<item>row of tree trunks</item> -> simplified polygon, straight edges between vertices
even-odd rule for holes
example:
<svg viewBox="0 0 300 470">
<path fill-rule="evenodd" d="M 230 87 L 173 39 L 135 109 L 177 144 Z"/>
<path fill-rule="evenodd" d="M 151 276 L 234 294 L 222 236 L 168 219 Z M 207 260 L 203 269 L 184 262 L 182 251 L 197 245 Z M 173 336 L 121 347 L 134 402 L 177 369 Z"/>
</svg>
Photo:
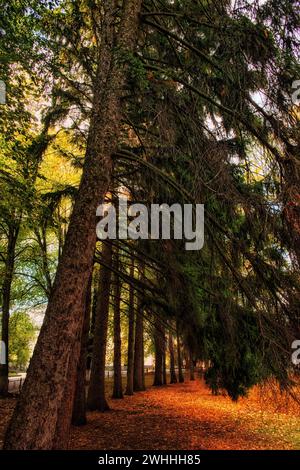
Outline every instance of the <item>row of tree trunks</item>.
<svg viewBox="0 0 300 470">
<path fill-rule="evenodd" d="M 92 368 L 88 398 L 88 409 L 105 412 L 108 408 L 105 393 L 105 363 L 109 308 L 111 285 L 111 274 L 113 270 L 113 311 L 114 367 L 113 398 L 122 399 L 123 397 L 121 355 L 121 320 L 120 316 L 121 284 L 118 272 L 120 268 L 119 247 L 115 247 L 113 253 L 111 243 L 107 242 L 103 245 L 102 258 L 103 266 L 101 267 L 98 284 L 95 288 L 97 295 L 96 307 L 94 316 L 93 337 L 93 355 Z M 145 390 L 144 363 L 144 340 L 143 299 L 140 294 L 137 298 L 137 308 L 135 314 L 135 292 L 132 284 L 130 283 L 128 319 L 129 324 L 128 339 L 128 350 L 134 357 L 128 356 L 129 371 L 127 378 L 127 392 Z M 86 423 L 85 410 L 85 379 L 88 337 L 91 308 L 91 279 L 87 293 L 85 322 L 82 336 L 81 355 L 78 369 L 77 384 L 73 412 L 73 424 L 80 425 Z M 154 385 L 162 385 L 167 384 L 166 357 L 166 347 L 165 328 L 160 319 L 156 316 L 154 337 L 156 356 Z M 173 338 L 171 330 L 169 336 L 170 367 L 171 383 L 177 383 Z M 186 352 L 187 369 L 190 369 L 190 379 L 194 381 L 194 364 L 191 352 Z M 131 256 L 130 275 L 134 279 L 135 271 L 134 258 Z M 143 278 L 143 267 L 140 265 L 140 277 Z M 133 360 L 133 391 L 132 389 L 132 359 Z M 178 362 L 181 363 L 181 355 Z"/>
<path fill-rule="evenodd" d="M 88 396 L 88 408 L 91 410 L 106 411 L 108 407 L 105 395 L 105 358 L 108 322 L 110 291 L 110 283 L 112 256 L 111 245 L 107 242 L 103 248 L 102 258 L 103 266 L 100 271 L 99 285 L 97 289 L 97 297 L 93 325 L 93 353 L 92 366 Z M 144 327 L 141 297 L 138 298 L 137 313 L 135 317 L 135 302 L 134 287 L 130 284 L 129 297 L 128 324 L 128 352 L 127 385 L 126 394 L 133 394 L 133 391 L 140 391 L 145 389 L 144 368 Z M 121 286 L 120 279 L 117 273 L 120 268 L 119 251 L 117 246 L 114 251 L 113 260 L 113 264 L 114 280 L 113 284 L 114 328 L 113 332 L 114 344 L 114 368 L 113 391 L 112 397 L 120 399 L 123 398 L 121 352 L 121 317 L 120 313 L 121 291 Z M 133 256 L 131 259 L 130 276 L 134 277 L 135 269 Z"/>
<path fill-rule="evenodd" d="M 154 384 L 152 385 L 159 386 L 167 384 L 166 359 L 166 347 L 165 328 L 158 316 L 155 321 L 154 328 L 155 363 Z M 174 344 L 172 332 L 169 330 L 168 343 L 169 347 L 170 369 L 170 383 L 173 384 L 178 382 L 183 383 L 184 381 L 184 376 L 182 366 L 182 361 L 181 342 L 177 325 L 177 350 L 178 372 L 178 380 L 177 377 L 175 367 L 175 361 Z M 190 380 L 194 380 L 194 363 L 191 354 L 187 360 L 187 367 L 190 372 Z"/>
</svg>

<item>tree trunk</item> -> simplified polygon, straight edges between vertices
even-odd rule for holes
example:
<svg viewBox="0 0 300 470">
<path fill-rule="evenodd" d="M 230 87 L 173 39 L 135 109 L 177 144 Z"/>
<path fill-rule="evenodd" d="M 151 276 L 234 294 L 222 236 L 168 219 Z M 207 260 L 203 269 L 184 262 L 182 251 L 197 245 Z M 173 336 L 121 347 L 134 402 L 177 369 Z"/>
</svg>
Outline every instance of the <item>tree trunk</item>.
<svg viewBox="0 0 300 470">
<path fill-rule="evenodd" d="M 116 12 L 114 0 L 107 0 L 101 3 L 101 37 L 98 64 L 94 84 L 94 99 L 83 174 L 70 222 L 62 254 L 59 263 L 45 318 L 20 397 L 6 434 L 4 449 L 50 449 L 54 447 L 56 427 L 59 413 L 64 413 L 63 419 L 69 426 L 71 422 L 72 410 L 63 411 L 62 405 L 69 376 L 68 366 L 72 357 L 77 365 L 81 348 L 76 348 L 82 329 L 84 315 L 83 302 L 92 266 L 96 235 L 96 208 L 103 199 L 110 182 L 112 171 L 112 155 L 117 147 L 122 111 L 121 100 L 129 61 L 116 60 L 116 54 L 132 52 L 136 44 L 141 0 L 128 0 L 123 2 L 122 18 L 116 35 Z M 76 373 L 70 380 L 76 382 Z M 64 438 L 68 441 L 68 432 Z"/>
<path fill-rule="evenodd" d="M 175 368 L 175 361 L 174 348 L 173 337 L 171 331 L 169 333 L 169 346 L 170 364 L 170 383 L 172 384 L 177 383 L 177 378 Z"/>
<path fill-rule="evenodd" d="M 111 271 L 109 268 L 112 262 L 112 247 L 111 243 L 107 242 L 103 243 L 102 256 L 102 260 L 105 265 L 101 267 L 99 283 L 99 296 L 97 302 L 94 330 L 92 363 L 90 380 L 87 403 L 88 409 L 92 411 L 97 410 L 103 412 L 109 409 L 109 408 L 105 395 L 105 365 L 108 325 L 111 278 Z"/>
<path fill-rule="evenodd" d="M 134 368 L 134 324 L 135 320 L 134 297 L 134 289 L 131 283 L 129 289 L 129 300 L 128 323 L 128 347 L 127 370 L 127 383 L 125 395 L 133 395 Z M 132 280 L 134 276 L 134 260 L 132 256 L 132 259 L 130 271 L 130 276 Z"/>
<path fill-rule="evenodd" d="M 163 358 L 163 384 L 166 385 L 167 383 L 167 376 L 166 359 L 166 343 L 164 338 Z"/>
<path fill-rule="evenodd" d="M 190 380 L 193 381 L 195 380 L 195 364 L 193 358 L 192 353 L 190 353 Z"/>
<path fill-rule="evenodd" d="M 63 400 L 62 400 L 59 411 L 52 445 L 54 449 L 67 450 L 69 445 L 69 431 L 70 423 L 65 418 L 66 414 L 72 417 L 74 401 L 76 390 L 76 386 L 78 366 L 78 357 L 80 357 L 81 345 L 81 339 L 83 328 L 82 326 L 82 331 L 78 332 L 73 351 L 74 355 L 70 359 L 67 368 L 67 381 L 64 390 Z"/>
<path fill-rule="evenodd" d="M 153 386 L 159 386 L 163 385 L 163 367 L 164 345 L 164 333 L 163 328 L 160 321 L 158 316 L 155 321 L 154 343 L 155 347 L 155 370 L 154 381 Z"/>
<path fill-rule="evenodd" d="M 114 373 L 114 377 L 113 392 L 112 397 L 116 399 L 123 399 L 122 371 L 121 356 L 121 321 L 120 312 L 121 290 L 120 278 L 116 273 L 114 276 L 114 357 L 113 361 Z M 115 254 L 115 261 L 114 265 L 117 272 L 119 269 L 119 252 L 117 246 Z"/>
<path fill-rule="evenodd" d="M 190 355 L 189 351 L 185 348 L 183 348 L 183 358 L 185 365 L 185 372 L 190 371 Z"/>
<path fill-rule="evenodd" d="M 92 284 L 92 302 L 91 311 L 92 309 L 91 316 L 90 331 L 92 336 L 93 336 L 95 321 L 97 305 L 97 302 L 99 298 L 99 294 L 98 291 L 99 287 L 100 271 L 100 266 L 95 265 L 95 267 L 93 279 Z"/>
<path fill-rule="evenodd" d="M 178 363 L 178 377 L 179 383 L 183 383 L 184 381 L 184 377 L 182 369 L 182 362 L 181 351 L 181 347 L 179 331 L 178 324 L 177 325 L 177 345 Z"/>
<path fill-rule="evenodd" d="M 7 253 L 5 263 L 4 277 L 2 287 L 2 334 L 1 339 L 4 345 L 5 350 L 4 355 L 5 363 L 0 365 L 0 395 L 5 397 L 8 393 L 8 384 L 9 362 L 9 319 L 10 309 L 11 289 L 12 285 L 15 261 L 15 256 L 16 246 L 20 225 L 20 221 L 16 221 L 18 222 L 9 224 L 8 231 Z"/>
<path fill-rule="evenodd" d="M 134 356 L 134 391 L 141 391 L 145 390 L 144 362 L 144 327 L 143 308 L 142 299 L 139 294 L 138 301 L 136 319 L 135 345 Z M 144 269 L 141 265 L 141 279 L 143 282 L 144 273 Z"/>
<path fill-rule="evenodd" d="M 73 405 L 72 424 L 78 426 L 86 424 L 86 381 L 87 359 L 87 353 L 89 338 L 90 319 L 91 311 L 91 296 L 92 278 L 91 274 L 88 286 L 86 295 L 85 314 L 84 322 L 81 340 L 81 349 L 77 372 L 77 376 L 75 396 Z"/>
<path fill-rule="evenodd" d="M 144 336 L 143 314 L 140 305 L 137 310 L 136 321 L 135 343 L 134 356 L 134 391 L 141 391 L 145 390 L 144 365 L 144 341 L 143 334 Z"/>
</svg>

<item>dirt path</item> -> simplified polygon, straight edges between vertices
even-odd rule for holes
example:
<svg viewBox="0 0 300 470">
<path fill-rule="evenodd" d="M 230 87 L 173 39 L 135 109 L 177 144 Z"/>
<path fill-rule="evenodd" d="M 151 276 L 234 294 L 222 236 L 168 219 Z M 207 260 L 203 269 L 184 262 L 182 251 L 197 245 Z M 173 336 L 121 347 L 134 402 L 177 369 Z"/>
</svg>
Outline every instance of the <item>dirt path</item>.
<svg viewBox="0 0 300 470">
<path fill-rule="evenodd" d="M 73 428 L 71 441 L 73 449 L 105 449 L 109 450 L 120 449 L 154 450 L 231 449 L 291 449 L 300 448 L 300 418 L 295 416 L 294 410 L 291 414 L 281 413 L 274 413 L 273 409 L 262 409 L 256 398 L 241 400 L 237 405 L 225 396 L 213 397 L 201 381 L 197 381 L 184 384 L 171 385 L 164 387 L 152 388 L 144 392 L 136 394 L 123 400 L 110 400 L 111 411 L 103 414 L 95 412 L 88 414 L 88 425 L 80 428 Z"/>
</svg>

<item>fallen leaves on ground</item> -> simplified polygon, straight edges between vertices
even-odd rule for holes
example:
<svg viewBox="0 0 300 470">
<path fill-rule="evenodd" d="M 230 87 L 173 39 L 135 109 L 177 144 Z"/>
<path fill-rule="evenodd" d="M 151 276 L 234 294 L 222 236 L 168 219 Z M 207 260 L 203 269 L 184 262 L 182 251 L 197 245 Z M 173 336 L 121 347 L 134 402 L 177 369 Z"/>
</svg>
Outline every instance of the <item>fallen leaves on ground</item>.
<svg viewBox="0 0 300 470">
<path fill-rule="evenodd" d="M 72 429 L 71 445 L 73 449 L 126 450 L 184 450 L 219 449 L 287 449 L 297 448 L 297 438 L 299 440 L 300 418 L 296 416 L 294 410 L 283 413 L 274 413 L 272 407 L 262 409 L 257 390 L 253 391 L 248 399 L 243 399 L 234 404 L 228 397 L 220 396 L 212 396 L 210 392 L 201 381 L 152 388 L 121 400 L 110 400 L 111 411 L 104 413 L 93 412 L 88 414 L 88 425 Z"/>
<path fill-rule="evenodd" d="M 71 436 L 71 448 L 83 450 L 91 449 L 102 450 L 207 450 L 235 449 L 240 450 L 253 449 L 300 449 L 300 406 L 283 394 L 279 394 L 277 386 L 255 387 L 251 392 L 248 398 L 240 399 L 238 403 L 233 403 L 227 396 L 213 396 L 202 381 L 198 381 L 160 387 L 151 387 L 147 391 L 128 396 L 121 400 L 109 400 L 111 411 L 103 413 L 96 412 L 88 413 L 88 424 L 81 427 L 72 427 Z M 0 399 L 0 449 L 2 445 L 4 433 L 17 400 L 11 399 Z"/>
</svg>

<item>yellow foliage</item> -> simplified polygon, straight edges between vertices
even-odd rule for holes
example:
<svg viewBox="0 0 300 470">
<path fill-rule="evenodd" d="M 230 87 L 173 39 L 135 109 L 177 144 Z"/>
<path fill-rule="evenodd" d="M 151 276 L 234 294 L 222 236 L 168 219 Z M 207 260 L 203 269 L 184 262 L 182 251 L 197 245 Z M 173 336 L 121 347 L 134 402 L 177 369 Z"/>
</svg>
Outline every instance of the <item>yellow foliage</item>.
<svg viewBox="0 0 300 470">
<path fill-rule="evenodd" d="M 71 158 L 68 158 L 65 154 L 69 155 L 72 154 L 78 156 L 80 155 L 80 151 L 70 140 L 69 136 L 65 132 L 60 132 L 48 148 L 41 164 L 39 173 L 43 177 L 38 179 L 37 184 L 37 189 L 43 192 L 51 190 L 68 185 L 78 186 L 80 181 L 81 173 L 81 169 L 74 167 Z"/>
</svg>

